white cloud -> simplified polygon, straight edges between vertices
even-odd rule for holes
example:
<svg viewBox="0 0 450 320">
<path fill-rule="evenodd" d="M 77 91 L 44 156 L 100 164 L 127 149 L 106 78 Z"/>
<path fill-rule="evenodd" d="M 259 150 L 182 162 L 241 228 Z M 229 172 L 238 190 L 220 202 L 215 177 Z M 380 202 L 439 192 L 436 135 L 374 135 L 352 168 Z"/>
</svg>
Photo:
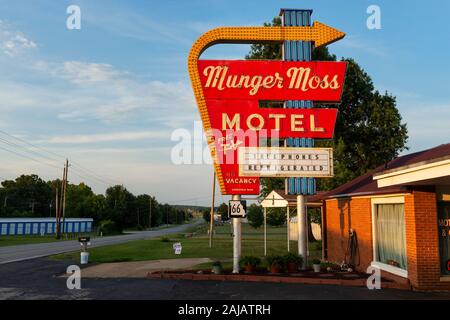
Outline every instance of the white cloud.
<svg viewBox="0 0 450 320">
<path fill-rule="evenodd" d="M 32 65 L 31 71 L 38 72 L 46 79 L 46 84 L 24 85 L 25 89 L 18 83 L 14 85 L 18 90 L 0 90 L 0 99 L 7 98 L 10 106 L 16 102 L 21 106 L 52 107 L 57 109 L 57 117 L 63 121 L 82 122 L 91 120 L 111 124 L 135 122 L 147 123 L 159 122 L 161 126 L 175 128 L 193 121 L 197 116 L 195 102 L 190 85 L 180 81 L 172 82 L 153 81 L 145 80 L 127 72 L 116 69 L 112 65 L 77 61 L 69 61 L 61 63 L 49 63 L 41 61 Z M 53 85 L 47 84 L 53 81 Z"/>
<path fill-rule="evenodd" d="M 409 145 L 411 150 L 409 152 L 417 151 L 436 146 L 440 144 L 450 143 L 450 127 L 448 124 L 448 119 L 450 119 L 450 103 L 444 103 L 432 104 L 428 102 L 423 102 L 425 103 L 416 106 L 408 104 L 403 108 L 401 104 L 399 107 L 404 120 L 407 124 L 409 135 Z"/>
<path fill-rule="evenodd" d="M 48 140 L 49 143 L 80 144 L 86 144 L 93 143 L 127 141 L 134 141 L 147 139 L 152 138 L 166 138 L 168 135 L 168 133 L 159 131 L 143 131 L 139 132 L 122 132 L 103 134 L 79 135 L 70 135 L 57 137 L 53 137 Z"/>
<path fill-rule="evenodd" d="M 36 43 L 29 39 L 28 39 L 26 35 L 19 31 L 13 30 L 13 28 L 1 20 L 0 21 L 0 47 L 2 52 L 7 55 L 11 57 L 15 56 L 28 49 L 32 49 L 37 47 Z"/>
<path fill-rule="evenodd" d="M 389 51 L 385 44 L 379 41 L 368 41 L 360 38 L 360 37 L 352 35 L 348 35 L 344 40 L 337 42 L 334 46 L 343 48 L 349 50 L 353 51 L 355 50 L 360 51 L 376 56 L 381 57 L 385 57 L 389 56 Z"/>
</svg>

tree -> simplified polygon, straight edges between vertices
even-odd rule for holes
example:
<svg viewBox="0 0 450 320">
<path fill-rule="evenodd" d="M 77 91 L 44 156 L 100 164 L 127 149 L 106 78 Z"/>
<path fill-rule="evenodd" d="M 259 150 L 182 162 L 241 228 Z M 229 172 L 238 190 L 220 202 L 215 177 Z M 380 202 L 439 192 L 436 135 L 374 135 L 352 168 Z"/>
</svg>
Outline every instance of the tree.
<svg viewBox="0 0 450 320">
<path fill-rule="evenodd" d="M 4 202 L 3 207 L 4 215 L 11 216 L 47 217 L 50 215 L 51 195 L 52 191 L 45 181 L 33 174 L 31 175 L 22 175 L 14 180 L 7 180 L 2 182 L 3 189 L 2 193 Z"/>
<path fill-rule="evenodd" d="M 261 206 L 256 204 L 251 204 L 247 210 L 247 218 L 249 222 L 249 225 L 256 229 L 258 228 L 263 224 L 264 220 L 263 210 Z"/>
<path fill-rule="evenodd" d="M 267 224 L 276 227 L 283 226 L 286 221 L 286 209 L 284 208 L 268 208 L 267 211 Z"/>
<path fill-rule="evenodd" d="M 370 170 L 386 163 L 397 157 L 399 153 L 407 149 L 406 145 L 408 137 L 406 124 L 402 123 L 402 118 L 396 106 L 396 98 L 387 92 L 382 94 L 375 90 L 371 77 L 352 59 L 341 59 L 348 64 L 341 103 L 337 107 L 339 111 L 337 119 L 334 138 L 332 141 L 316 140 L 316 146 L 330 146 L 334 148 L 335 174 L 334 179 L 318 179 L 318 188 L 322 190 L 330 190 L 363 174 Z M 245 59 L 281 59 L 281 44 L 254 44 Z M 284 179 L 262 179 L 262 191 L 263 197 L 274 189 L 284 188 Z M 328 48 L 322 47 L 314 50 L 312 57 L 314 61 L 336 61 L 336 56 L 329 53 Z M 281 20 L 277 17 L 270 23 L 264 23 L 265 26 L 281 26 Z M 319 104 L 314 107 L 321 107 Z"/>
<path fill-rule="evenodd" d="M 106 190 L 106 202 L 107 218 L 115 222 L 121 230 L 124 228 L 134 226 L 137 224 L 136 208 L 135 201 L 135 197 L 123 186 L 117 185 Z"/>
<path fill-rule="evenodd" d="M 209 225 L 211 216 L 210 212 L 210 209 L 204 209 L 203 212 L 203 218 Z"/>
<path fill-rule="evenodd" d="M 222 221 L 226 221 L 229 220 L 228 209 L 228 205 L 225 203 L 223 203 L 218 207 L 217 212 L 219 215 L 220 213 L 221 219 Z"/>
<path fill-rule="evenodd" d="M 91 188 L 84 183 L 81 183 L 77 185 L 72 184 L 68 184 L 67 189 L 66 198 L 67 196 L 66 205 L 66 217 L 79 217 L 77 218 L 86 217 L 92 217 L 94 208 L 94 194 Z"/>
</svg>

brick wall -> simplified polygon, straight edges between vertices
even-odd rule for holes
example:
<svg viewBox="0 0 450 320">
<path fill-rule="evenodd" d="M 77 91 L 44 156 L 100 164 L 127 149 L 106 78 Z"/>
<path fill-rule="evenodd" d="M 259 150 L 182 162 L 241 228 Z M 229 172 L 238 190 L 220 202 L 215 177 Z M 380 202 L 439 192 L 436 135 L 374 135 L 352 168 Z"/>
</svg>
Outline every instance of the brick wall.
<svg viewBox="0 0 450 320">
<path fill-rule="evenodd" d="M 412 194 L 405 197 L 405 212 L 408 264 L 408 276 L 413 287 L 418 290 L 450 290 L 450 282 L 440 282 L 439 241 L 437 215 L 437 204 L 435 190 L 414 190 Z"/>
<path fill-rule="evenodd" d="M 357 266 L 357 270 L 365 272 L 372 260 L 373 251 L 372 248 L 372 231 L 371 208 L 371 201 L 367 198 L 355 198 L 351 199 L 334 199 L 326 201 L 326 216 L 327 250 L 328 260 L 334 262 L 339 263 L 343 262 L 347 250 L 348 242 L 348 232 L 351 227 L 357 233 L 359 252 L 359 266 Z"/>
<path fill-rule="evenodd" d="M 408 278 L 413 288 L 417 290 L 450 290 L 450 282 L 440 282 L 439 242 L 438 234 L 436 193 L 430 189 L 416 189 L 409 194 L 405 195 L 405 219 L 408 265 Z M 344 260 L 348 242 L 348 231 L 351 227 L 357 232 L 360 257 L 360 264 L 356 270 L 365 272 L 373 259 L 371 204 L 370 198 L 347 198 L 326 200 L 326 209 L 324 213 L 326 220 L 327 256 L 329 261 L 340 263 Z"/>
</svg>

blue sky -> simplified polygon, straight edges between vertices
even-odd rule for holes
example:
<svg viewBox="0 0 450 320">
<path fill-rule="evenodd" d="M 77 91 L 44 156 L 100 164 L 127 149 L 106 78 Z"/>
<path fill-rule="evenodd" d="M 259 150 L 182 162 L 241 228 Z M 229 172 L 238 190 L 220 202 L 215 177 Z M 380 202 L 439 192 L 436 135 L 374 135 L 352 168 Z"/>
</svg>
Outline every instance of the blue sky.
<svg viewBox="0 0 450 320">
<path fill-rule="evenodd" d="M 196 204 L 208 204 L 212 171 L 209 165 L 175 166 L 170 161 L 171 148 L 177 143 L 170 140 L 172 131 L 179 128 L 191 129 L 199 118 L 191 90 L 186 68 L 187 55 L 192 44 L 202 33 L 216 26 L 260 25 L 274 17 L 282 7 L 314 9 L 313 19 L 345 31 L 347 38 L 330 46 L 330 51 L 341 57 L 353 57 L 371 75 L 377 89 L 390 92 L 397 97 L 398 106 L 410 132 L 409 151 L 416 151 L 450 141 L 450 88 L 448 79 L 450 43 L 450 28 L 446 23 L 450 5 L 447 0 L 417 1 L 367 1 L 363 0 L 341 1 L 326 0 L 302 1 L 202 1 L 198 0 L 134 1 L 100 0 L 79 1 L 25 0 L 1 0 L 0 8 L 0 130 L 71 159 L 95 172 L 97 179 L 74 168 L 71 180 L 77 182 L 84 180 L 98 192 L 105 192 L 106 182 L 119 181 L 135 193 L 152 193 L 162 201 Z M 58 178 L 61 174 L 56 168 L 23 158 L 0 149 L 0 178 L 12 178 L 21 173 L 36 173 L 46 179 Z M 222 45 L 208 49 L 203 58 L 241 59 L 248 51 L 248 45 Z M 66 8 L 72 4 L 80 5 L 82 17 L 81 30 L 67 30 L 66 25 Z M 367 8 L 371 3 L 381 7 L 382 30 L 370 30 L 366 28 Z M 18 150 L 0 142 L 0 146 Z"/>
</svg>

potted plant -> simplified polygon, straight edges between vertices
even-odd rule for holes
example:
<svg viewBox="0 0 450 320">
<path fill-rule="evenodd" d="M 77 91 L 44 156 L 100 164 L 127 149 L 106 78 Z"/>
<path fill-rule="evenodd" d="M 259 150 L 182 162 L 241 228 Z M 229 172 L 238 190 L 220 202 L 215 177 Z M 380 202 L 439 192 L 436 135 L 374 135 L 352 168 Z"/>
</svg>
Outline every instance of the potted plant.
<svg viewBox="0 0 450 320">
<path fill-rule="evenodd" d="M 321 272 L 321 260 L 317 259 L 313 259 L 312 262 L 313 269 L 315 273 Z"/>
<path fill-rule="evenodd" d="M 282 256 L 274 255 L 270 255 L 266 257 L 266 260 L 270 273 L 280 273 L 280 272 L 284 265 L 284 260 Z"/>
<path fill-rule="evenodd" d="M 261 263 L 261 259 L 257 257 L 253 256 L 244 256 L 240 261 L 240 265 L 244 268 L 246 273 L 254 273 L 256 269 L 257 266 Z"/>
<path fill-rule="evenodd" d="M 303 260 L 302 256 L 297 254 L 292 253 L 288 253 L 284 256 L 284 260 L 287 270 L 288 273 L 295 273 L 299 270 L 298 269 L 300 265 L 301 267 Z"/>
<path fill-rule="evenodd" d="M 214 263 L 213 261 L 212 268 L 212 272 L 215 274 L 221 274 L 222 270 L 222 265 L 220 261 L 215 261 Z"/>
</svg>

